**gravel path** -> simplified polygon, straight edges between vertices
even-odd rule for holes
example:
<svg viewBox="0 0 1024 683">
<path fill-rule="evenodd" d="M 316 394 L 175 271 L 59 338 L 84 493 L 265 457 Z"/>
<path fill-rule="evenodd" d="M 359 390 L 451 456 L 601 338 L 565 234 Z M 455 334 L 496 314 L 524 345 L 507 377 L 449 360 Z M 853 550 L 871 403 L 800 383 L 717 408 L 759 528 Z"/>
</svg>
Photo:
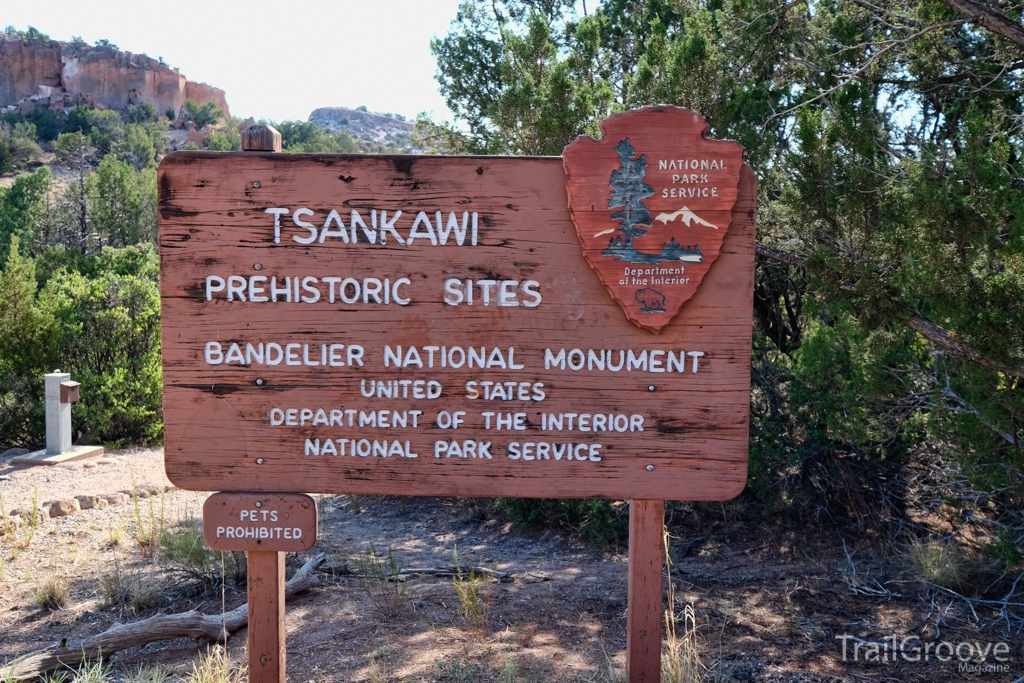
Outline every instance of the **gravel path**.
<svg viewBox="0 0 1024 683">
<path fill-rule="evenodd" d="M 0 499 L 4 513 L 8 513 L 13 509 L 31 508 L 34 494 L 39 504 L 51 500 L 71 498 L 80 495 L 105 495 L 142 486 L 168 487 L 170 483 L 164 474 L 163 448 L 131 448 L 115 451 L 108 451 L 104 455 L 55 465 L 17 466 L 10 464 L 11 457 L 4 458 L 0 463 Z"/>
</svg>

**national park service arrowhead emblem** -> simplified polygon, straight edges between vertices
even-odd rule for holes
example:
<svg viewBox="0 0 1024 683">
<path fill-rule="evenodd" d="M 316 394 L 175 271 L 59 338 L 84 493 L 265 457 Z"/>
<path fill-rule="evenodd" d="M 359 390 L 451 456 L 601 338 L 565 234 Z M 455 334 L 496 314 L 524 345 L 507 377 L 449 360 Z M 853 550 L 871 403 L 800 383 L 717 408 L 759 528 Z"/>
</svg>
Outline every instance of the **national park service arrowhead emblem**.
<svg viewBox="0 0 1024 683">
<path fill-rule="evenodd" d="M 737 142 L 706 139 L 707 123 L 703 116 L 687 109 L 670 106 L 655 106 L 616 115 L 601 122 L 602 140 L 581 136 L 563 150 L 570 213 L 581 242 L 584 256 L 631 322 L 657 333 L 671 322 L 685 302 L 692 298 L 720 252 L 738 198 L 743 149 Z"/>
</svg>

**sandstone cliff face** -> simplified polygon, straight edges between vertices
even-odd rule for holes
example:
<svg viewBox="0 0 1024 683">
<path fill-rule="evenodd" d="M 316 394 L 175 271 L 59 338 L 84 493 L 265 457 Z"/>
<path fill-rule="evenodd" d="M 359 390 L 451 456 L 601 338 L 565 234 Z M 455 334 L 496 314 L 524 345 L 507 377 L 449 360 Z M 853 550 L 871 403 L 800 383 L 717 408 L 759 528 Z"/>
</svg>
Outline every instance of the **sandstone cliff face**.
<svg viewBox="0 0 1024 683">
<path fill-rule="evenodd" d="M 105 108 L 122 110 L 131 105 L 149 101 L 161 115 L 171 108 L 177 114 L 189 98 L 200 104 L 212 102 L 229 114 L 223 90 L 204 84 L 189 82 L 184 76 L 167 65 L 149 57 L 102 46 L 54 41 L 26 40 L 0 33 L 0 108 L 18 104 L 24 111 L 38 105 L 56 109 L 84 104 Z"/>
<path fill-rule="evenodd" d="M 62 69 L 60 44 L 55 41 L 46 42 L 36 41 L 6 40 L 0 35 L 0 107 L 15 103 L 24 98 L 38 94 L 39 85 L 59 87 Z"/>
</svg>

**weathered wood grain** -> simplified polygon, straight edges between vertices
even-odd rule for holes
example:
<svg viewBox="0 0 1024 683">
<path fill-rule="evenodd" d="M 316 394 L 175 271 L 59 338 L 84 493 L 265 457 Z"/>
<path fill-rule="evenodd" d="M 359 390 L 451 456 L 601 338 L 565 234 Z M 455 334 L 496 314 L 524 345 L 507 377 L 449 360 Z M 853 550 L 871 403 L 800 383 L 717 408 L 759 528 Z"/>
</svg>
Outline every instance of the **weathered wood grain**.
<svg viewBox="0 0 1024 683">
<path fill-rule="evenodd" d="M 656 336 L 631 324 L 587 264 L 566 206 L 565 176 L 560 158 L 462 158 L 231 154 L 191 153 L 170 154 L 161 166 L 159 178 L 165 399 L 165 457 L 169 479 L 185 489 L 425 495 L 539 496 L 709 500 L 735 497 L 746 483 L 756 183 L 744 166 L 738 201 L 717 262 L 677 317 Z M 308 234 L 282 215 L 281 242 L 274 243 L 273 219 L 264 209 L 310 207 L 318 229 L 332 207 L 348 222 L 352 208 L 369 224 L 371 210 L 403 211 L 398 230 L 405 237 L 416 212 L 478 213 L 478 244 L 432 246 L 424 238 L 402 247 L 390 235 L 386 244 L 346 244 L 335 238 L 304 246 L 291 238 Z M 302 303 L 205 300 L 205 277 L 220 276 L 408 278 L 409 306 L 319 301 Z M 322 344 L 362 345 L 364 366 L 207 365 L 202 352 L 210 340 L 223 344 L 307 343 L 314 357 Z M 697 373 L 544 369 L 544 349 L 635 351 L 703 351 Z M 418 347 L 426 363 L 425 346 L 513 348 L 519 369 L 383 367 L 384 347 Z M 444 304 L 444 279 L 537 280 L 544 301 L 536 308 Z M 269 425 L 273 409 L 422 411 L 418 429 Z M 540 430 L 541 414 L 638 414 L 644 418 L 644 432 Z M 304 455 L 306 438 L 406 442 L 417 458 Z M 511 442 L 601 444 L 601 461 L 508 459 Z M 436 380 L 444 386 L 438 399 L 364 398 L 359 391 L 363 381 Z M 468 399 L 467 381 L 543 383 L 544 401 Z M 434 442 L 449 440 L 489 442 L 491 458 L 434 457 Z M 484 430 L 482 412 L 523 413 L 525 430 Z M 465 423 L 455 430 L 436 425 L 438 412 L 466 411 Z"/>
<path fill-rule="evenodd" d="M 282 152 L 282 135 L 273 127 L 266 124 L 254 124 L 241 131 L 241 146 L 244 151 Z"/>
<path fill-rule="evenodd" d="M 248 616 L 248 682 L 253 683 L 286 683 L 285 577 L 285 553 L 270 551 L 249 551 L 247 556 Z"/>
<path fill-rule="evenodd" d="M 627 626 L 627 683 L 658 683 L 661 679 L 661 660 L 663 601 L 664 509 L 664 500 L 631 500 L 630 505 L 629 530 L 628 603 Z"/>
</svg>

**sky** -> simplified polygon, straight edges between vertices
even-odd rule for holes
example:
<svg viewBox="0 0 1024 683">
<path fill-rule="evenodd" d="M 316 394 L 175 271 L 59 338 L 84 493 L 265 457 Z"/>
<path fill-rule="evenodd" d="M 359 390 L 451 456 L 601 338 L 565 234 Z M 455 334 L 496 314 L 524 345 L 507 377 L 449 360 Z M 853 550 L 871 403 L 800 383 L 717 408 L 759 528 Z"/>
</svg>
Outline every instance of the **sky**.
<svg viewBox="0 0 1024 683">
<path fill-rule="evenodd" d="M 91 43 L 106 38 L 123 50 L 162 58 L 192 81 L 205 82 L 224 90 L 233 116 L 306 120 L 313 109 L 330 106 L 365 107 L 372 111 L 391 112 L 411 118 L 426 110 L 439 120 L 452 118 L 434 80 L 436 64 L 428 48 L 432 36 L 444 37 L 461 0 L 292 0 L 271 3 L 212 0 L 205 2 L 166 3 L 141 0 L 37 0 L 32 2 L 0 1 L 0 28 L 11 25 L 23 31 L 30 25 L 58 40 L 68 41 L 76 35 Z"/>
</svg>

